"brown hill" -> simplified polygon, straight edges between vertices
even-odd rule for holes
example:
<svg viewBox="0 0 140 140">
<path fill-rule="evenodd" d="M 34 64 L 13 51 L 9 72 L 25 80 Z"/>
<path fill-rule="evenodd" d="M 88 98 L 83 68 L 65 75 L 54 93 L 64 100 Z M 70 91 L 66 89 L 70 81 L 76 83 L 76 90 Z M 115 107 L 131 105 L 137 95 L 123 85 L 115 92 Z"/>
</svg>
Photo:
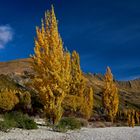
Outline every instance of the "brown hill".
<svg viewBox="0 0 140 140">
<path fill-rule="evenodd" d="M 20 74 L 24 72 L 25 71 L 29 71 L 30 73 L 31 69 L 31 65 L 30 62 L 31 64 L 31 59 L 29 58 L 25 59 L 15 60 L 12 61 L 6 62 L 0 62 L 0 74 L 12 74 L 10 73 Z"/>
<path fill-rule="evenodd" d="M 120 101 L 120 108 L 133 108 L 140 109 L 140 79 L 135 79 L 137 80 L 125 81 L 116 81 L 117 85 L 119 89 Z M 0 74 L 2 74 L 10 76 L 13 80 L 15 82 L 23 86 L 24 84 L 28 79 L 28 74 L 26 73 L 30 73 L 34 72 L 31 69 L 31 60 L 29 57 L 28 59 L 24 59 L 16 60 L 8 62 L 1 62 L 0 65 Z M 93 86 L 94 90 L 94 92 L 96 107 L 100 107 L 102 106 L 101 102 L 101 98 L 103 90 L 104 82 L 104 76 L 100 74 L 85 74 L 85 77 L 89 80 L 89 84 Z"/>
</svg>

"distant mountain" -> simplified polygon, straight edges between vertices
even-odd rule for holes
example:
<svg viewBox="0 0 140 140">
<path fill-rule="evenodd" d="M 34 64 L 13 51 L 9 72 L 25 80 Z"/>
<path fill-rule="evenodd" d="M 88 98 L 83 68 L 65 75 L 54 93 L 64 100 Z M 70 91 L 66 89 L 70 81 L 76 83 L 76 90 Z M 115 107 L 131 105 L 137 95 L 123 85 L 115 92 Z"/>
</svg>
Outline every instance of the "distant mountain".
<svg viewBox="0 0 140 140">
<path fill-rule="evenodd" d="M 31 61 L 33 61 L 29 58 L 25 59 L 15 60 L 14 61 L 6 62 L 0 62 L 0 74 L 3 74 L 1 75 L 0 76 L 0 84 L 6 85 L 5 83 L 10 82 L 11 82 L 11 85 L 18 86 L 16 85 L 20 86 L 19 85 L 24 87 L 24 82 L 25 84 L 28 80 L 28 74 L 33 73 L 33 71 L 31 68 Z M 138 79 L 127 81 L 115 81 L 119 89 L 120 103 L 120 108 L 131 108 L 140 109 L 140 78 Z M 101 98 L 103 90 L 104 84 L 104 76 L 100 74 L 94 74 L 88 73 L 90 74 L 84 74 L 85 76 L 88 80 L 89 85 L 91 85 L 92 86 L 94 90 L 95 102 L 95 106 L 98 107 L 102 106 L 101 102 Z M 1 89 L 1 85 L 0 87 Z"/>
</svg>

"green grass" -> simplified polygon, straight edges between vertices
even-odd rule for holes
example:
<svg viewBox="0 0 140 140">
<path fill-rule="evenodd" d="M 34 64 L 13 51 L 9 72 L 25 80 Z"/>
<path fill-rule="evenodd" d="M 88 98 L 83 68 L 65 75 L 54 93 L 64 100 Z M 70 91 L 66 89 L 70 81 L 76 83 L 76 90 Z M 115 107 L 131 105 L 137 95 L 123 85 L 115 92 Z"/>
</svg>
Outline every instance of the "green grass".
<svg viewBox="0 0 140 140">
<path fill-rule="evenodd" d="M 69 130 L 76 130 L 81 128 L 82 124 L 83 123 L 79 122 L 81 121 L 76 118 L 72 117 L 64 117 L 66 118 L 62 118 L 59 123 L 55 126 L 54 126 L 53 130 L 56 131 L 61 132 L 65 132 Z"/>
<path fill-rule="evenodd" d="M 4 116 L 4 123 L 6 123 L 9 127 L 10 128 L 14 127 L 24 129 L 29 129 L 27 130 L 32 129 L 37 129 L 37 125 L 32 118 L 31 118 L 27 115 L 22 114 L 24 113 L 18 112 L 13 112 L 9 113 L 6 113 Z"/>
</svg>

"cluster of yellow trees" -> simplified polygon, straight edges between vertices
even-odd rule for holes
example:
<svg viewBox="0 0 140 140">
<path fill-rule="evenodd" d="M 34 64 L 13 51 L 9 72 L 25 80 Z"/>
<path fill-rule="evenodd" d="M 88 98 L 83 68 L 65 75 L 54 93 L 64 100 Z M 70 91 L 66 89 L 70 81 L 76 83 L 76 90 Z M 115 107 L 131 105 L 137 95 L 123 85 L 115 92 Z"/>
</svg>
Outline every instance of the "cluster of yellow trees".
<svg viewBox="0 0 140 140">
<path fill-rule="evenodd" d="M 121 111 L 118 111 L 117 116 L 117 117 L 121 118 L 120 117 L 124 119 L 122 120 L 127 120 L 127 123 L 129 127 L 134 127 L 136 123 L 137 124 L 139 125 L 140 123 L 140 112 L 134 109 L 125 109 Z"/>
<path fill-rule="evenodd" d="M 20 91 L 8 89 L 1 89 L 0 92 L 0 110 L 4 112 L 12 110 L 14 108 L 16 107 L 14 106 L 18 106 L 18 109 L 24 109 L 26 110 L 27 108 L 31 108 L 31 96 L 29 92 L 23 91 L 25 92 L 21 91 L 23 92 Z"/>
<path fill-rule="evenodd" d="M 58 31 L 57 20 L 54 12 L 54 8 L 53 8 L 45 13 L 45 20 L 42 19 L 42 24 L 41 28 L 37 27 L 36 30 L 37 36 L 35 40 L 35 46 L 34 50 L 35 54 L 32 58 L 33 58 L 33 69 L 35 70 L 36 74 L 33 84 L 34 89 L 38 92 L 40 99 L 43 104 L 46 115 L 49 121 L 55 124 L 60 120 L 63 114 L 63 110 L 64 108 L 68 109 L 71 113 L 78 112 L 86 118 L 88 118 L 91 116 L 93 105 L 93 92 L 91 87 L 87 87 L 87 82 L 81 70 L 80 65 L 80 61 L 78 53 L 74 50 L 71 55 L 69 51 L 63 48 L 63 43 Z"/>
<path fill-rule="evenodd" d="M 54 8 L 53 8 L 45 13 L 45 20 L 42 19 L 42 24 L 41 28 L 37 27 L 36 30 L 37 36 L 35 40 L 35 46 L 34 50 L 35 54 L 32 58 L 33 58 L 33 68 L 36 72 L 36 76 L 33 85 L 34 89 L 38 92 L 41 100 L 44 106 L 44 111 L 45 109 L 46 116 L 49 120 L 55 124 L 60 120 L 63 114 L 63 109 L 67 110 L 73 114 L 78 113 L 85 118 L 89 119 L 92 113 L 93 105 L 93 88 L 87 85 L 87 79 L 83 75 L 80 65 L 80 59 L 78 53 L 74 50 L 71 55 L 68 50 L 63 49 L 63 43 L 58 31 L 57 20 L 54 12 Z M 119 99 L 118 96 L 118 90 L 113 80 L 113 76 L 109 67 L 108 66 L 105 76 L 105 86 L 103 96 L 103 103 L 107 114 L 112 123 L 114 119 L 118 110 Z"/>
<path fill-rule="evenodd" d="M 128 121 L 128 125 L 134 127 L 135 125 L 135 110 L 128 110 L 127 115 L 128 120 L 126 121 Z"/>
</svg>

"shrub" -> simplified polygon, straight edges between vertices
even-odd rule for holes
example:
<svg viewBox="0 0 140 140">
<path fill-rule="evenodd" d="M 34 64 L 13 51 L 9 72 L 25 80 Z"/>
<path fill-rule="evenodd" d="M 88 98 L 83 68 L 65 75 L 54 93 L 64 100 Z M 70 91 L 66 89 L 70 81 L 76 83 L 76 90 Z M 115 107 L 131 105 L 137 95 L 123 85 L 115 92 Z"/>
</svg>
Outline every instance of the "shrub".
<svg viewBox="0 0 140 140">
<path fill-rule="evenodd" d="M 15 120 L 17 121 L 17 126 L 18 128 L 29 129 L 27 130 L 32 129 L 37 129 L 37 126 L 33 119 L 30 118 L 26 116 L 27 117 L 23 116 L 25 117 Z"/>
<path fill-rule="evenodd" d="M 7 132 L 9 131 L 11 127 L 9 125 L 6 121 L 0 121 L 0 131 Z"/>
<path fill-rule="evenodd" d="M 87 120 L 82 118 L 78 118 L 78 120 L 79 120 L 82 127 L 87 127 L 88 125 L 88 121 Z"/>
<path fill-rule="evenodd" d="M 5 117 L 3 121 L 0 121 L 0 131 L 8 132 L 11 128 L 16 127 L 16 123 L 14 119 L 7 119 Z"/>
<path fill-rule="evenodd" d="M 24 118 L 23 122 L 19 122 L 18 124 L 20 125 L 17 127 L 30 130 L 31 129 L 37 129 L 37 125 L 34 121 L 34 120 L 28 117 L 26 118 Z"/>
<path fill-rule="evenodd" d="M 16 125 L 15 127 L 19 128 L 28 129 L 37 129 L 37 124 L 33 121 L 35 120 L 31 119 L 28 115 L 25 115 L 20 112 L 13 112 L 9 113 L 6 113 L 5 116 L 5 120 L 9 120 L 10 122 L 10 120 L 14 123 L 15 121 Z"/>
<path fill-rule="evenodd" d="M 54 128 L 55 131 L 63 132 L 66 132 L 68 130 L 74 130 L 82 128 L 81 127 L 81 122 L 77 119 L 73 117 L 64 117 L 66 118 L 62 118 L 58 124 L 58 126 L 57 124 Z"/>
</svg>

